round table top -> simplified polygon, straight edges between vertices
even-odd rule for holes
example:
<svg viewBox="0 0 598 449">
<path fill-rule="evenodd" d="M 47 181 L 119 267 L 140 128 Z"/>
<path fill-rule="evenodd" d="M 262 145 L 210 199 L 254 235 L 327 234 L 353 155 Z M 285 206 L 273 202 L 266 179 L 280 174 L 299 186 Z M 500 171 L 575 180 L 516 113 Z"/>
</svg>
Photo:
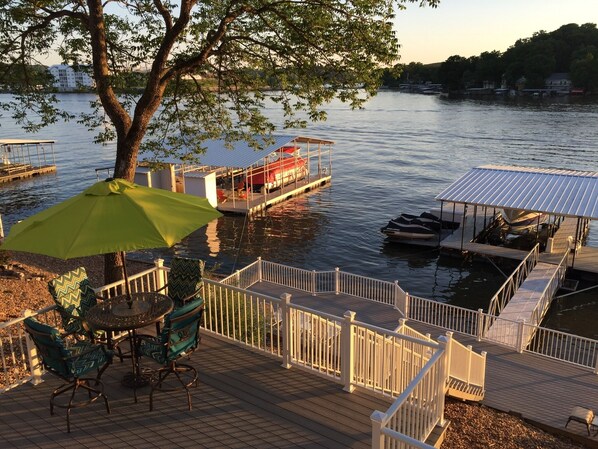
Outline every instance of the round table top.
<svg viewBox="0 0 598 449">
<path fill-rule="evenodd" d="M 168 296 L 153 292 L 141 292 L 132 294 L 129 302 L 127 295 L 122 295 L 100 302 L 90 309 L 85 315 L 85 319 L 93 329 L 113 331 L 131 330 L 141 328 L 156 322 L 173 309 L 173 302 Z"/>
</svg>

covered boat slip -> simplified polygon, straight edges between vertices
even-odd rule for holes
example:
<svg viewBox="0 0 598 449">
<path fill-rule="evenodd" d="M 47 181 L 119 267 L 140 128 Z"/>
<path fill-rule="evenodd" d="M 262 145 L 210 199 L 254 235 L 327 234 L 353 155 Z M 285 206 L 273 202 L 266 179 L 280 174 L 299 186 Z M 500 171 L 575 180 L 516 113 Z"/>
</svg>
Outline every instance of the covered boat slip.
<svg viewBox="0 0 598 449">
<path fill-rule="evenodd" d="M 256 136 L 253 143 L 243 141 L 227 142 L 223 140 L 211 140 L 201 143 L 204 150 L 201 154 L 195 154 L 190 150 L 188 155 L 162 158 L 158 161 L 154 160 L 150 154 L 144 153 L 139 158 L 149 166 L 138 168 L 135 181 L 140 184 L 148 185 L 206 197 L 212 205 L 222 212 L 242 214 L 251 214 L 292 197 L 328 184 L 331 179 L 332 164 L 331 153 L 334 142 L 315 138 L 297 136 L 279 135 L 267 140 Z M 156 162 L 167 164 L 167 169 L 154 170 L 151 164 Z"/>
<path fill-rule="evenodd" d="M 36 176 L 41 174 L 55 172 L 56 168 L 53 149 L 54 140 L 7 139 L 0 139 L 0 183 Z"/>
<path fill-rule="evenodd" d="M 488 165 L 472 169 L 437 196 L 444 214 L 450 213 L 454 204 L 465 210 L 463 226 L 449 237 L 440 241 L 440 247 L 521 260 L 526 257 L 527 252 L 493 245 L 477 243 L 474 240 L 490 221 L 488 217 L 500 209 L 512 209 L 547 214 L 558 228 L 547 242 L 546 249 L 540 256 L 540 261 L 550 263 L 558 263 L 565 252 L 571 250 L 572 254 L 568 261 L 569 265 L 577 269 L 594 273 L 598 272 L 598 252 L 595 248 L 582 246 L 582 241 L 588 231 L 590 221 L 598 219 L 598 172 L 499 166 Z"/>
<path fill-rule="evenodd" d="M 548 310 L 553 297 L 564 281 L 567 268 L 574 267 L 587 273 L 598 273 L 598 249 L 581 246 L 589 227 L 589 221 L 598 219 L 598 173 L 573 171 L 512 167 L 484 166 L 472 170 L 450 186 L 436 198 L 442 202 L 459 203 L 467 210 L 468 205 L 473 205 L 474 213 L 470 215 L 466 214 L 460 231 L 440 244 L 444 247 L 482 254 L 522 260 L 521 264 L 507 280 L 505 290 L 515 293 L 500 300 L 502 304 L 493 312 L 511 323 L 508 327 L 502 321 L 493 324 L 488 331 L 488 338 L 502 344 L 515 346 L 520 322 L 539 325 Z M 535 212 L 549 215 L 558 229 L 547 240 L 545 251 L 539 254 L 536 248 L 529 252 L 474 242 L 477 236 L 476 227 L 482 231 L 486 225 L 487 210 L 489 210 L 508 209 Z M 483 211 L 483 226 L 477 212 Z M 534 338 L 531 333 L 526 339 Z"/>
</svg>

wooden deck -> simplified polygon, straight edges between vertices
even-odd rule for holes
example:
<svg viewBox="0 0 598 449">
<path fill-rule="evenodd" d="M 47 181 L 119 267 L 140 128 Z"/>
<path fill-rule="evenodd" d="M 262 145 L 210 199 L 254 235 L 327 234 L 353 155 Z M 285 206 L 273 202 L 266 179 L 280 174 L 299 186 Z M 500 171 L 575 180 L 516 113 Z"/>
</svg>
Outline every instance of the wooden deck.
<svg viewBox="0 0 598 449">
<path fill-rule="evenodd" d="M 487 338 L 493 341 L 499 342 L 511 347 L 517 347 L 518 330 L 518 326 L 517 322 L 524 320 L 528 323 L 532 323 L 532 314 L 540 302 L 543 298 L 543 293 L 559 266 L 540 262 L 531 271 L 504 308 L 499 315 L 500 318 L 512 321 L 514 323 L 496 322 L 488 329 Z M 529 342 L 532 336 L 531 329 L 527 328 L 529 335 L 524 335 L 525 342 Z"/>
<path fill-rule="evenodd" d="M 204 336 L 200 349 L 190 359 L 199 371 L 199 387 L 192 389 L 193 410 L 188 412 L 184 393 L 155 393 L 153 412 L 149 412 L 149 386 L 139 390 L 139 402 L 135 405 L 131 390 L 120 386 L 120 380 L 130 364 L 117 361 L 104 373 L 103 379 L 111 408 L 111 415 L 107 414 L 103 404 L 96 403 L 84 408 L 73 410 L 71 414 L 71 434 L 66 433 L 65 411 L 60 409 L 51 417 L 49 410 L 49 393 L 61 383 L 55 376 L 46 376 L 47 380 L 38 386 L 24 385 L 0 395 L 0 431 L 2 448 L 69 448 L 74 446 L 91 448 L 170 447 L 217 448 L 371 448 L 371 413 L 376 409 L 384 411 L 388 408 L 388 401 L 357 392 L 350 394 L 343 391 L 340 385 L 299 369 L 284 370 L 278 360 L 248 351 L 228 343 Z"/>
<path fill-rule="evenodd" d="M 583 405 L 598 412 L 598 376 L 587 370 L 562 362 L 528 353 L 519 354 L 514 350 L 485 341 L 480 343 L 472 337 L 455 334 L 457 340 L 466 345 L 471 345 L 476 352 L 487 351 L 486 394 L 482 404 L 507 412 L 519 413 L 525 418 L 582 437 L 587 436 L 586 428 L 578 423 L 570 423 L 567 429 L 563 428 L 571 409 L 577 405 Z M 313 296 L 308 293 L 263 282 L 255 285 L 249 289 L 276 296 L 284 292 L 291 293 L 293 303 L 300 304 L 340 316 L 348 309 L 357 312 L 356 320 L 368 322 L 389 329 L 395 328 L 401 315 L 394 307 L 349 296 L 332 294 Z M 409 320 L 408 325 L 423 333 L 429 333 L 435 338 L 445 333 L 443 329 Z M 592 436 L 593 442 L 598 442 L 598 437 Z"/>
<path fill-rule="evenodd" d="M 218 202 L 217 209 L 221 212 L 225 213 L 244 214 L 252 214 L 268 208 L 273 205 L 287 200 L 291 198 L 310 191 L 328 184 L 331 180 L 331 175 L 316 177 L 300 180 L 266 194 L 252 193 L 249 199 L 236 197 L 236 193 L 229 193 L 227 200 L 223 202 Z"/>
</svg>

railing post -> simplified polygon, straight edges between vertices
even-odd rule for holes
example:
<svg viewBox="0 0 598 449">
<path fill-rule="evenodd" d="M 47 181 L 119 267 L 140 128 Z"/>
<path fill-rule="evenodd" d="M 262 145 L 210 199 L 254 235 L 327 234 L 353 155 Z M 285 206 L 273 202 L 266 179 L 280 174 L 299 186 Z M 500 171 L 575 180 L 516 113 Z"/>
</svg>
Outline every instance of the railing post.
<svg viewBox="0 0 598 449">
<path fill-rule="evenodd" d="M 281 294 L 281 304 L 280 302 L 282 321 L 281 326 L 283 335 L 282 344 L 282 358 L 283 356 L 282 368 L 290 369 L 292 365 L 291 363 L 292 357 L 291 351 L 292 345 L 292 335 L 290 309 L 291 299 L 291 295 L 287 293 Z"/>
<path fill-rule="evenodd" d="M 164 260 L 160 258 L 154 260 L 154 264 L 156 271 L 155 281 L 156 283 L 156 290 L 161 290 L 166 284 L 165 272 L 163 268 L 164 266 Z"/>
<path fill-rule="evenodd" d="M 472 358 L 473 352 L 471 344 L 470 346 L 469 344 L 467 347 L 468 351 L 467 370 L 467 385 L 469 386 L 471 382 L 471 378 Z"/>
<path fill-rule="evenodd" d="M 482 340 L 484 333 L 484 317 L 483 310 L 484 309 L 480 308 L 477 311 L 477 340 L 478 342 Z"/>
<path fill-rule="evenodd" d="M 355 312 L 349 311 L 344 312 L 344 321 L 342 322 L 341 335 L 341 358 L 342 362 L 341 379 L 344 386 L 344 390 L 351 393 L 354 389 L 352 382 L 353 380 L 354 366 L 354 350 L 353 327 L 353 323 L 355 316 Z"/>
<path fill-rule="evenodd" d="M 262 263 L 262 258 L 260 257 L 258 257 L 258 282 L 262 282 L 263 278 Z"/>
<path fill-rule="evenodd" d="M 37 385 L 43 382 L 42 375 L 43 373 L 41 361 L 40 357 L 38 356 L 37 349 L 31 337 L 28 332 L 25 332 L 27 355 L 31 374 L 31 378 L 29 382 L 34 385 Z M 29 309 L 24 310 L 24 316 L 28 317 L 33 315 L 33 312 Z"/>
<path fill-rule="evenodd" d="M 338 267 L 336 267 L 335 270 L 335 293 L 337 296 L 340 292 L 340 272 Z"/>
<path fill-rule="evenodd" d="M 488 352 L 484 351 L 480 353 L 483 359 L 483 368 L 481 385 L 485 390 L 485 383 L 487 360 L 487 353 Z"/>
<path fill-rule="evenodd" d="M 596 351 L 595 352 L 595 359 L 594 370 L 594 374 L 598 374 L 598 350 Z"/>
<path fill-rule="evenodd" d="M 523 319 L 518 322 L 518 327 L 517 340 L 516 347 L 515 349 L 520 353 L 524 352 L 525 346 L 524 338 L 525 326 L 526 320 Z"/>
<path fill-rule="evenodd" d="M 405 318 L 408 318 L 408 294 L 401 289 L 397 280 L 394 281 L 395 289 L 395 307 L 402 313 Z"/>
<path fill-rule="evenodd" d="M 445 425 L 444 413 L 445 403 L 445 398 L 450 370 L 450 346 L 451 348 L 450 340 L 452 337 L 452 332 L 448 331 L 444 336 L 441 335 L 438 339 L 439 344 L 441 349 L 445 351 L 443 372 L 439 374 L 441 378 L 438 384 L 439 391 L 437 397 L 439 398 L 438 405 L 439 414 L 438 418 L 440 427 Z"/>
<path fill-rule="evenodd" d="M 315 296 L 316 296 L 316 286 L 316 270 L 313 270 L 312 273 L 312 295 Z"/>
<path fill-rule="evenodd" d="M 242 288 L 240 284 L 240 270 L 236 270 L 235 274 L 236 276 L 236 286 L 240 288 Z"/>
<path fill-rule="evenodd" d="M 401 318 L 397 321 L 399 321 L 399 332 L 403 333 L 402 332 L 400 329 L 401 329 L 406 325 L 407 319 L 405 318 Z"/>
<path fill-rule="evenodd" d="M 385 417 L 384 413 L 376 410 L 372 413 L 370 417 L 372 424 L 372 449 L 382 449 L 385 447 L 384 442 L 384 435 L 382 432 L 382 422 Z"/>
<path fill-rule="evenodd" d="M 446 361 L 447 365 L 446 368 L 447 372 L 446 375 L 446 379 L 448 382 L 448 377 L 450 377 L 450 371 L 452 359 L 452 346 L 451 342 L 453 337 L 453 332 L 449 331 L 448 330 L 445 334 L 446 338 Z"/>
</svg>

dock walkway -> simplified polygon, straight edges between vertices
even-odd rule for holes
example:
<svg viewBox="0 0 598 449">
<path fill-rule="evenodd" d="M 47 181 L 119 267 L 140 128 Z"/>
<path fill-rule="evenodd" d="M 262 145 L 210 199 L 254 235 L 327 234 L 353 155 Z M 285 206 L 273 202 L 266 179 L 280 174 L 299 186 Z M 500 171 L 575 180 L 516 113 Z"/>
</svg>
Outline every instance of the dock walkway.
<svg viewBox="0 0 598 449">
<path fill-rule="evenodd" d="M 563 428 L 571 409 L 577 405 L 582 405 L 598 411 L 598 376 L 590 371 L 570 364 L 525 352 L 521 354 L 511 349 L 486 341 L 478 342 L 475 338 L 455 333 L 455 338 L 462 344 L 471 345 L 476 352 L 487 351 L 486 392 L 482 404 L 507 412 L 519 413 L 524 418 L 584 437 L 588 435 L 585 427 L 577 423 L 570 423 L 567 429 Z M 276 297 L 285 292 L 292 294 L 292 302 L 342 317 L 346 310 L 356 311 L 356 319 L 389 329 L 395 329 L 402 314 L 392 306 L 341 294 L 325 294 L 314 296 L 309 293 L 266 282 L 262 282 L 249 287 L 250 290 Z M 435 338 L 445 333 L 443 329 L 409 320 L 408 325 L 423 333 L 429 333 Z M 598 442 L 598 438 L 593 435 L 592 440 Z"/>
<path fill-rule="evenodd" d="M 506 323 L 503 321 L 497 321 L 489 328 L 485 338 L 504 344 L 510 347 L 518 347 L 518 322 L 523 321 L 529 324 L 533 322 L 533 316 L 539 306 L 544 309 L 539 312 L 539 316 L 543 317 L 550 304 L 550 300 L 543 305 L 541 305 L 547 294 L 551 299 L 556 292 L 549 292 L 545 293 L 546 288 L 550 285 L 551 281 L 559 269 L 558 265 L 550 264 L 539 262 L 532 270 L 499 315 L 501 319 L 512 321 L 512 323 Z M 523 344 L 527 343 L 533 336 L 531 333 L 531 328 L 525 328 L 529 335 L 523 335 L 524 340 Z"/>
</svg>

